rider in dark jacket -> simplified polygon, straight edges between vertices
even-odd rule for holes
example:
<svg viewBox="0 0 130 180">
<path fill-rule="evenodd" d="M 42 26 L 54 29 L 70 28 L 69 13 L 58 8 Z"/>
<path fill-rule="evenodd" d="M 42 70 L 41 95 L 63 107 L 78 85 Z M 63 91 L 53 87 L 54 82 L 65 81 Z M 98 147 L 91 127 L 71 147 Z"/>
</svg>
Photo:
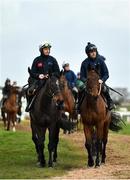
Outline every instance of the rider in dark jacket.
<svg viewBox="0 0 130 180">
<path fill-rule="evenodd" d="M 104 60 L 106 59 L 102 56 L 98 54 L 97 48 L 94 44 L 88 43 L 88 44 L 85 49 L 85 51 L 88 57 L 82 62 L 81 66 L 81 70 L 80 72 L 81 76 L 81 80 L 84 82 L 86 81 L 87 77 L 87 71 L 88 65 L 91 65 L 92 67 L 96 67 L 94 66 L 99 65 L 100 71 L 100 76 L 99 83 L 104 84 L 109 77 L 109 72 Z M 114 104 L 109 94 L 109 89 L 105 88 L 103 88 L 103 93 L 106 98 L 108 105 L 109 110 L 113 109 L 114 108 Z"/>
<path fill-rule="evenodd" d="M 69 63 L 67 62 L 63 62 L 62 66 L 64 70 L 64 72 L 63 72 L 67 80 L 69 86 L 72 90 L 75 86 L 76 80 L 76 76 L 74 72 L 71 70 L 70 71 Z"/>
<path fill-rule="evenodd" d="M 50 50 L 51 46 L 49 43 L 45 43 L 39 46 L 40 56 L 36 57 L 33 62 L 32 65 L 30 72 L 31 76 L 29 79 L 29 86 L 34 83 L 38 85 L 39 87 L 41 83 L 42 82 L 42 85 L 45 81 L 44 80 L 46 79 L 53 74 L 54 75 L 58 77 L 60 76 L 60 71 L 59 66 L 55 58 L 49 55 L 50 54 Z M 30 99 L 32 99 L 33 98 L 28 98 L 28 93 L 27 95 L 27 99 L 28 103 L 26 109 L 27 113 L 30 109 Z M 42 81 L 40 81 L 41 79 Z"/>
<path fill-rule="evenodd" d="M 68 83 L 69 88 L 71 89 L 75 99 L 75 101 L 77 101 L 78 91 L 77 87 L 76 86 L 76 78 L 77 80 L 75 73 L 71 70 L 70 69 L 69 63 L 64 61 L 62 65 L 62 66 L 64 70 L 63 72 L 65 77 L 66 77 L 66 79 Z"/>
<path fill-rule="evenodd" d="M 2 106 L 4 103 L 8 98 L 10 93 L 11 83 L 10 79 L 7 78 L 5 82 L 5 85 L 2 90 L 3 97 L 2 100 Z"/>
</svg>

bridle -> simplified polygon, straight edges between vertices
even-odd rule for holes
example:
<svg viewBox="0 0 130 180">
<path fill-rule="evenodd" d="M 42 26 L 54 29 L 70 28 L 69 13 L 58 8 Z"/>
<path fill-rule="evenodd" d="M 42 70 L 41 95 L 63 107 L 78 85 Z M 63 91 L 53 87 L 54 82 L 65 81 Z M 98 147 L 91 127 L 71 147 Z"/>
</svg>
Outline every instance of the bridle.
<svg viewBox="0 0 130 180">
<path fill-rule="evenodd" d="M 87 95 L 94 97 L 91 93 L 91 92 L 88 91 L 87 84 L 88 84 L 87 81 L 87 79 L 85 83 L 86 85 L 86 90 L 85 91 Z M 96 97 L 99 97 L 101 93 L 102 88 L 102 84 L 100 82 L 99 85 L 99 89 L 97 95 L 98 96 L 94 96 Z M 95 69 L 93 70 L 99 75 L 100 75 L 98 71 Z"/>
<path fill-rule="evenodd" d="M 57 86 L 58 87 L 54 89 L 51 85 L 51 78 L 49 78 L 48 80 L 47 78 L 47 82 L 49 79 L 50 83 L 49 81 L 50 85 L 49 83 L 49 88 L 47 92 L 46 91 L 46 95 L 50 98 L 53 98 L 55 96 L 59 93 L 60 93 L 60 89 L 59 84 L 58 80 L 59 82 L 58 78 L 56 84 Z"/>
</svg>

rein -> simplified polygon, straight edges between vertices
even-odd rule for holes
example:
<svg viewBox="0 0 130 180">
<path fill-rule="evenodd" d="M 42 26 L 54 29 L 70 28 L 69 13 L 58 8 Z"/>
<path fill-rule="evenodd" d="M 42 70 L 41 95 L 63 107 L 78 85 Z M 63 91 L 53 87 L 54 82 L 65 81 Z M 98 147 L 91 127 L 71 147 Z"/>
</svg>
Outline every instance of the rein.
<svg viewBox="0 0 130 180">
<path fill-rule="evenodd" d="M 100 83 L 99 89 L 98 96 L 101 94 L 102 84 Z"/>
</svg>

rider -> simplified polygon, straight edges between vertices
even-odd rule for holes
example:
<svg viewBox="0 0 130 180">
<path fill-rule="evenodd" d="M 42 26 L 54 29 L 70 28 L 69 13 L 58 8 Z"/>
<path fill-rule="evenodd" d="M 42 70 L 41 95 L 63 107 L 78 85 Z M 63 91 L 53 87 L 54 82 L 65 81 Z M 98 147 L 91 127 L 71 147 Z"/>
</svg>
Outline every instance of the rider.
<svg viewBox="0 0 130 180">
<path fill-rule="evenodd" d="M 77 99 L 77 97 L 78 91 L 75 85 L 76 85 L 76 79 L 77 79 L 75 74 L 71 69 L 70 71 L 70 67 L 69 63 L 64 61 L 62 65 L 64 71 L 63 72 L 67 80 L 69 88 L 71 89 L 74 95 L 76 101 Z"/>
<path fill-rule="evenodd" d="M 84 83 L 85 82 L 87 78 L 87 68 L 89 64 L 93 66 L 94 67 L 98 64 L 100 68 L 100 76 L 99 83 L 103 85 L 109 77 L 109 72 L 107 67 L 104 61 L 105 59 L 104 57 L 98 54 L 97 48 L 93 43 L 92 45 L 89 41 L 85 49 L 85 51 L 88 57 L 82 62 L 81 67 L 81 73 L 80 71 L 81 79 Z M 115 106 L 109 94 L 109 89 L 104 87 L 105 86 L 101 86 L 103 87 L 102 92 L 103 90 L 103 95 L 104 95 L 107 101 L 109 111 L 110 109 L 111 111 L 114 107 Z"/>
<path fill-rule="evenodd" d="M 31 77 L 29 77 L 29 86 L 28 90 L 30 88 L 32 84 L 37 84 L 39 86 L 45 82 L 44 80 L 46 79 L 53 74 L 54 75 L 58 77 L 59 77 L 60 73 L 59 65 L 58 65 L 57 61 L 54 57 L 50 56 L 50 52 L 51 46 L 48 42 L 44 43 L 39 46 L 40 56 L 36 57 L 33 62 L 32 64 L 31 71 Z M 32 96 L 29 96 L 28 91 L 27 92 L 27 104 L 26 111 L 29 112 L 31 107 L 30 108 L 30 104 L 32 100 Z"/>
<path fill-rule="evenodd" d="M 3 106 L 5 102 L 8 98 L 10 93 L 11 83 L 10 79 L 7 78 L 5 82 L 5 85 L 2 90 L 3 97 L 2 100 L 2 104 Z"/>
</svg>

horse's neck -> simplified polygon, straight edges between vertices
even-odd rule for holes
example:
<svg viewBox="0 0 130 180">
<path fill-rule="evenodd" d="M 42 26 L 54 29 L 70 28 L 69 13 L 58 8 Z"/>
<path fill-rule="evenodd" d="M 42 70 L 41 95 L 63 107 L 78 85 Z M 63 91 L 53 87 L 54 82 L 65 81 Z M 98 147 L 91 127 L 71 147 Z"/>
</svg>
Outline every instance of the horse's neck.
<svg viewBox="0 0 130 180">
<path fill-rule="evenodd" d="M 95 112 L 97 112 L 101 110 L 104 106 L 103 99 L 101 95 L 95 100 L 92 98 L 88 96 L 86 96 L 86 105 L 87 107 L 86 108 L 91 110 Z M 100 109 L 99 107 L 100 105 Z"/>
<path fill-rule="evenodd" d="M 37 99 L 39 101 L 40 105 L 41 106 L 45 106 L 50 103 L 51 103 L 52 99 L 53 98 L 49 97 L 49 94 L 47 85 L 45 83 L 44 88 L 43 86 L 39 92 L 39 95 Z"/>
<path fill-rule="evenodd" d="M 10 95 L 8 99 L 8 102 L 12 103 L 10 104 L 15 104 L 16 102 L 16 95 L 17 94 L 14 93 L 10 94 Z"/>
<path fill-rule="evenodd" d="M 63 93 L 62 93 L 64 101 L 65 106 L 65 110 L 70 113 L 72 113 L 74 109 L 74 103 L 75 105 L 74 100 L 74 99 L 73 95 L 71 91 L 68 87 L 68 86 L 67 84 L 63 90 Z"/>
</svg>

